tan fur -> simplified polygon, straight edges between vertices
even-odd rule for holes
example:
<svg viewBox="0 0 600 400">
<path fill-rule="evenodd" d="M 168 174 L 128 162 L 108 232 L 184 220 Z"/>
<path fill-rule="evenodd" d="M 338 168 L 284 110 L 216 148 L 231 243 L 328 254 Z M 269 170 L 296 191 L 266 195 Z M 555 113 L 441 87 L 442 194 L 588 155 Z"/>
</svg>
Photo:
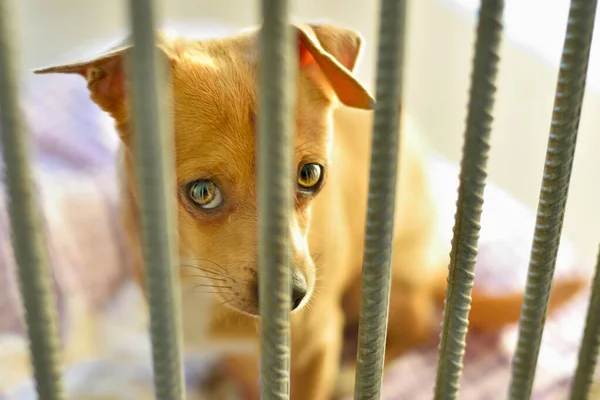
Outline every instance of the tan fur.
<svg viewBox="0 0 600 400">
<path fill-rule="evenodd" d="M 326 170 L 326 182 L 315 197 L 298 196 L 290 223 L 293 268 L 306 279 L 308 293 L 302 307 L 292 313 L 291 399 L 296 400 L 325 400 L 332 397 L 339 367 L 343 326 L 358 323 L 372 117 L 372 98 L 352 74 L 360 53 L 362 41 L 359 33 L 329 25 L 310 26 L 299 24 L 297 30 L 300 46 L 295 148 L 296 162 L 310 161 L 322 164 Z M 180 248 L 182 262 L 197 268 L 181 266 L 183 284 L 197 283 L 201 268 L 205 280 L 215 285 L 220 299 L 213 308 L 211 334 L 216 338 L 258 338 L 256 314 L 259 306 L 253 293 L 258 275 L 256 169 L 257 63 L 256 30 L 239 36 L 203 41 L 169 40 L 159 37 L 159 45 L 171 62 L 174 121 Z M 445 246 L 438 244 L 432 198 L 425 175 L 424 153 L 417 134 L 408 122 L 404 120 L 395 222 L 392 295 L 386 361 L 428 339 L 436 329 L 435 317 L 443 303 L 448 256 Z M 78 73 L 86 77 L 93 101 L 113 116 L 124 146 L 123 217 L 130 233 L 139 283 L 144 287 L 144 272 L 139 243 L 137 200 L 135 192 L 131 136 L 121 61 L 128 48 L 124 45 L 103 56 L 79 63 L 43 69 L 37 72 Z M 517 321 L 523 294 L 494 298 L 480 292 L 475 288 L 470 325 L 475 329 L 490 330 Z M 222 367 L 243 386 L 246 399 L 258 399 L 258 353 L 228 357 Z M 185 187 L 191 180 L 212 178 L 222 191 L 225 202 L 216 212 L 204 212 L 193 205 L 186 196 Z M 582 281 L 556 282 L 551 309 L 562 304 L 581 288 Z"/>
</svg>

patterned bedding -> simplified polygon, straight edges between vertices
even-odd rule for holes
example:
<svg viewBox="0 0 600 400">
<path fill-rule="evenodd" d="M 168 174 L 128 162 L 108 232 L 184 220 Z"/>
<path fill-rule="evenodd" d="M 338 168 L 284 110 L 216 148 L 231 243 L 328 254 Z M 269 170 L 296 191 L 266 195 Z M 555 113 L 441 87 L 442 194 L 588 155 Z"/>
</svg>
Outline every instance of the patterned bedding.
<svg viewBox="0 0 600 400">
<path fill-rule="evenodd" d="M 22 100 L 23 109 L 33 138 L 37 192 L 44 218 L 63 344 L 66 386 L 71 399 L 152 399 L 151 372 L 148 343 L 145 327 L 146 316 L 139 293 L 129 279 L 129 261 L 122 228 L 116 215 L 117 205 L 114 158 L 117 141 L 110 120 L 91 103 L 83 81 L 79 77 L 61 76 L 34 76 L 27 79 Z M 486 189 L 476 281 L 490 290 L 501 291 L 524 286 L 535 215 L 495 185 L 491 184 Z M 16 283 L 3 194 L 0 212 L 0 399 L 13 400 L 35 399 L 31 380 L 20 305 Z M 534 394 L 534 399 L 561 399 L 566 397 L 574 368 L 589 294 L 584 293 L 559 315 L 548 321 L 540 355 Z M 499 335 L 491 336 L 469 334 L 459 399 L 494 399 L 506 397 L 511 359 L 516 339 L 516 327 L 510 327 Z M 398 359 L 386 373 L 384 384 L 384 399 L 431 399 L 437 360 L 436 344 L 434 339 L 430 345 L 413 351 Z M 439 202 L 442 229 L 451 237 L 458 171 L 457 166 L 436 155 L 431 158 L 431 174 Z M 195 352 L 186 356 L 186 374 L 190 399 L 202 398 L 196 390 L 203 374 L 215 355 Z M 567 238 L 563 238 L 556 275 L 578 273 L 589 274 L 593 260 L 580 260 Z"/>
</svg>

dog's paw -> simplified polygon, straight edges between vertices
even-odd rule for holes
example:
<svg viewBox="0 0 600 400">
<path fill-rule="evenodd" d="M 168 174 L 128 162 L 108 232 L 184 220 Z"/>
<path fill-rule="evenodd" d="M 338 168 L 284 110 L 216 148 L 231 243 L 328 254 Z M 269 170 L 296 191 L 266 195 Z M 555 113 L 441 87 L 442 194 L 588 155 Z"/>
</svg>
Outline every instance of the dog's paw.
<svg viewBox="0 0 600 400">
<path fill-rule="evenodd" d="M 355 368 L 354 364 L 347 364 L 341 366 L 337 378 L 333 398 L 333 400 L 351 399 L 354 393 L 355 379 Z"/>
</svg>

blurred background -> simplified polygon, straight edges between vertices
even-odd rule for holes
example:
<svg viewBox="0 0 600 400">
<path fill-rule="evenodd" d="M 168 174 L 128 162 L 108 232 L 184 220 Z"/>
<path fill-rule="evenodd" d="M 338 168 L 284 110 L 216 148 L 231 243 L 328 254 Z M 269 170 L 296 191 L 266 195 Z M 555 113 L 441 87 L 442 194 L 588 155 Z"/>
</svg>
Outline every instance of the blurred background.
<svg viewBox="0 0 600 400">
<path fill-rule="evenodd" d="M 490 178 L 527 205 L 535 208 L 538 198 L 560 56 L 568 10 L 568 0 L 506 0 L 505 34 L 501 50 L 501 59 L 488 170 Z M 458 161 L 460 157 L 473 49 L 474 22 L 479 1 L 469 0 L 421 0 L 409 2 L 409 34 L 406 76 L 406 107 L 424 129 L 423 133 L 435 148 L 452 160 Z M 126 3 L 121 0 L 20 0 L 18 14 L 22 64 L 25 68 L 34 68 L 58 61 L 82 48 L 94 44 L 99 46 L 124 33 L 127 25 Z M 596 29 L 588 80 L 564 229 L 588 261 L 594 259 L 600 237 L 600 130 L 600 29 Z M 292 0 L 294 16 L 302 19 L 331 21 L 359 30 L 366 39 L 365 52 L 358 73 L 362 80 L 372 87 L 375 80 L 374 74 L 377 43 L 378 2 L 362 0 Z M 163 1 L 163 16 L 179 30 L 203 28 L 218 34 L 256 24 L 259 16 L 259 3 L 241 0 L 200 1 L 184 0 Z"/>
</svg>

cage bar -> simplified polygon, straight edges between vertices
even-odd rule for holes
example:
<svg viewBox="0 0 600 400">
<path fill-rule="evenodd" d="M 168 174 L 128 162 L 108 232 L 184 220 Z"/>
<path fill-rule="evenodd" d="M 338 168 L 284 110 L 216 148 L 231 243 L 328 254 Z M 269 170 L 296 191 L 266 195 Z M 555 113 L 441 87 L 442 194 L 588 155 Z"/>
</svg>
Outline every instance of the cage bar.
<svg viewBox="0 0 600 400">
<path fill-rule="evenodd" d="M 382 0 L 380 8 L 380 25 L 377 70 L 375 116 L 374 114 L 369 184 L 361 301 L 359 326 L 354 398 L 362 400 L 380 399 L 381 394 L 382 376 L 388 320 L 391 279 L 392 246 L 400 128 L 399 122 L 402 102 L 404 56 L 406 21 L 406 0 Z"/>
<path fill-rule="evenodd" d="M 288 0 L 263 0 L 261 4 L 263 21 L 259 42 L 260 61 L 259 66 L 259 109 L 257 146 L 258 162 L 259 244 L 259 285 L 261 373 L 261 400 L 289 399 L 290 389 L 290 327 L 291 289 L 289 220 L 293 204 L 293 150 L 292 143 L 294 122 L 295 94 L 294 75 L 297 56 L 293 53 L 292 28 L 288 21 L 289 9 Z"/>
<path fill-rule="evenodd" d="M 513 360 L 509 397 L 516 400 L 529 399 L 531 395 L 537 362 L 548 305 L 549 295 L 559 247 L 580 118 L 582 102 L 584 96 L 587 70 L 596 10 L 597 0 L 571 0 L 554 104 L 550 131 L 541 187 L 524 300 L 520 318 L 517 348 Z"/>
<path fill-rule="evenodd" d="M 130 0 L 128 4 L 133 43 L 132 53 L 128 65 L 132 84 L 131 99 L 136 161 L 136 171 L 140 194 L 143 253 L 147 275 L 147 284 L 150 315 L 155 395 L 157 399 L 180 400 L 185 398 L 182 369 L 180 322 L 179 267 L 176 237 L 176 217 L 173 192 L 175 188 L 172 125 L 169 97 L 166 82 L 168 76 L 163 55 L 156 46 L 155 21 L 155 7 L 152 0 Z"/>
<path fill-rule="evenodd" d="M 593 380 L 598 356 L 600 348 L 600 246 L 599 248 L 594 278 L 593 281 L 591 295 L 589 302 L 583 338 L 581 341 L 577 367 L 572 385 L 570 399 L 573 400 L 583 400 L 587 399 Z"/>
<path fill-rule="evenodd" d="M 18 268 L 20 291 L 24 305 L 26 322 L 37 393 L 40 400 L 65 400 L 60 371 L 57 330 L 56 305 L 56 298 L 50 286 L 50 275 L 47 250 L 41 229 L 39 210 L 35 202 L 32 172 L 29 162 L 28 148 L 30 136 L 19 108 L 17 54 L 13 40 L 18 36 L 8 21 L 16 17 L 12 12 L 12 1 L 0 1 L 0 128 L 5 169 L 6 186 L 8 191 L 8 206 L 14 253 Z"/>
<path fill-rule="evenodd" d="M 457 399 L 465 349 L 472 289 L 474 281 L 483 199 L 487 175 L 486 171 L 493 118 L 492 114 L 495 97 L 495 83 L 499 60 L 498 54 L 502 33 L 503 0 L 483 0 L 480 5 L 479 18 L 476 34 L 475 51 L 464 142 L 460 173 L 457 206 L 450 258 L 448 282 L 439 347 L 439 355 L 435 391 L 435 399 Z"/>
</svg>

